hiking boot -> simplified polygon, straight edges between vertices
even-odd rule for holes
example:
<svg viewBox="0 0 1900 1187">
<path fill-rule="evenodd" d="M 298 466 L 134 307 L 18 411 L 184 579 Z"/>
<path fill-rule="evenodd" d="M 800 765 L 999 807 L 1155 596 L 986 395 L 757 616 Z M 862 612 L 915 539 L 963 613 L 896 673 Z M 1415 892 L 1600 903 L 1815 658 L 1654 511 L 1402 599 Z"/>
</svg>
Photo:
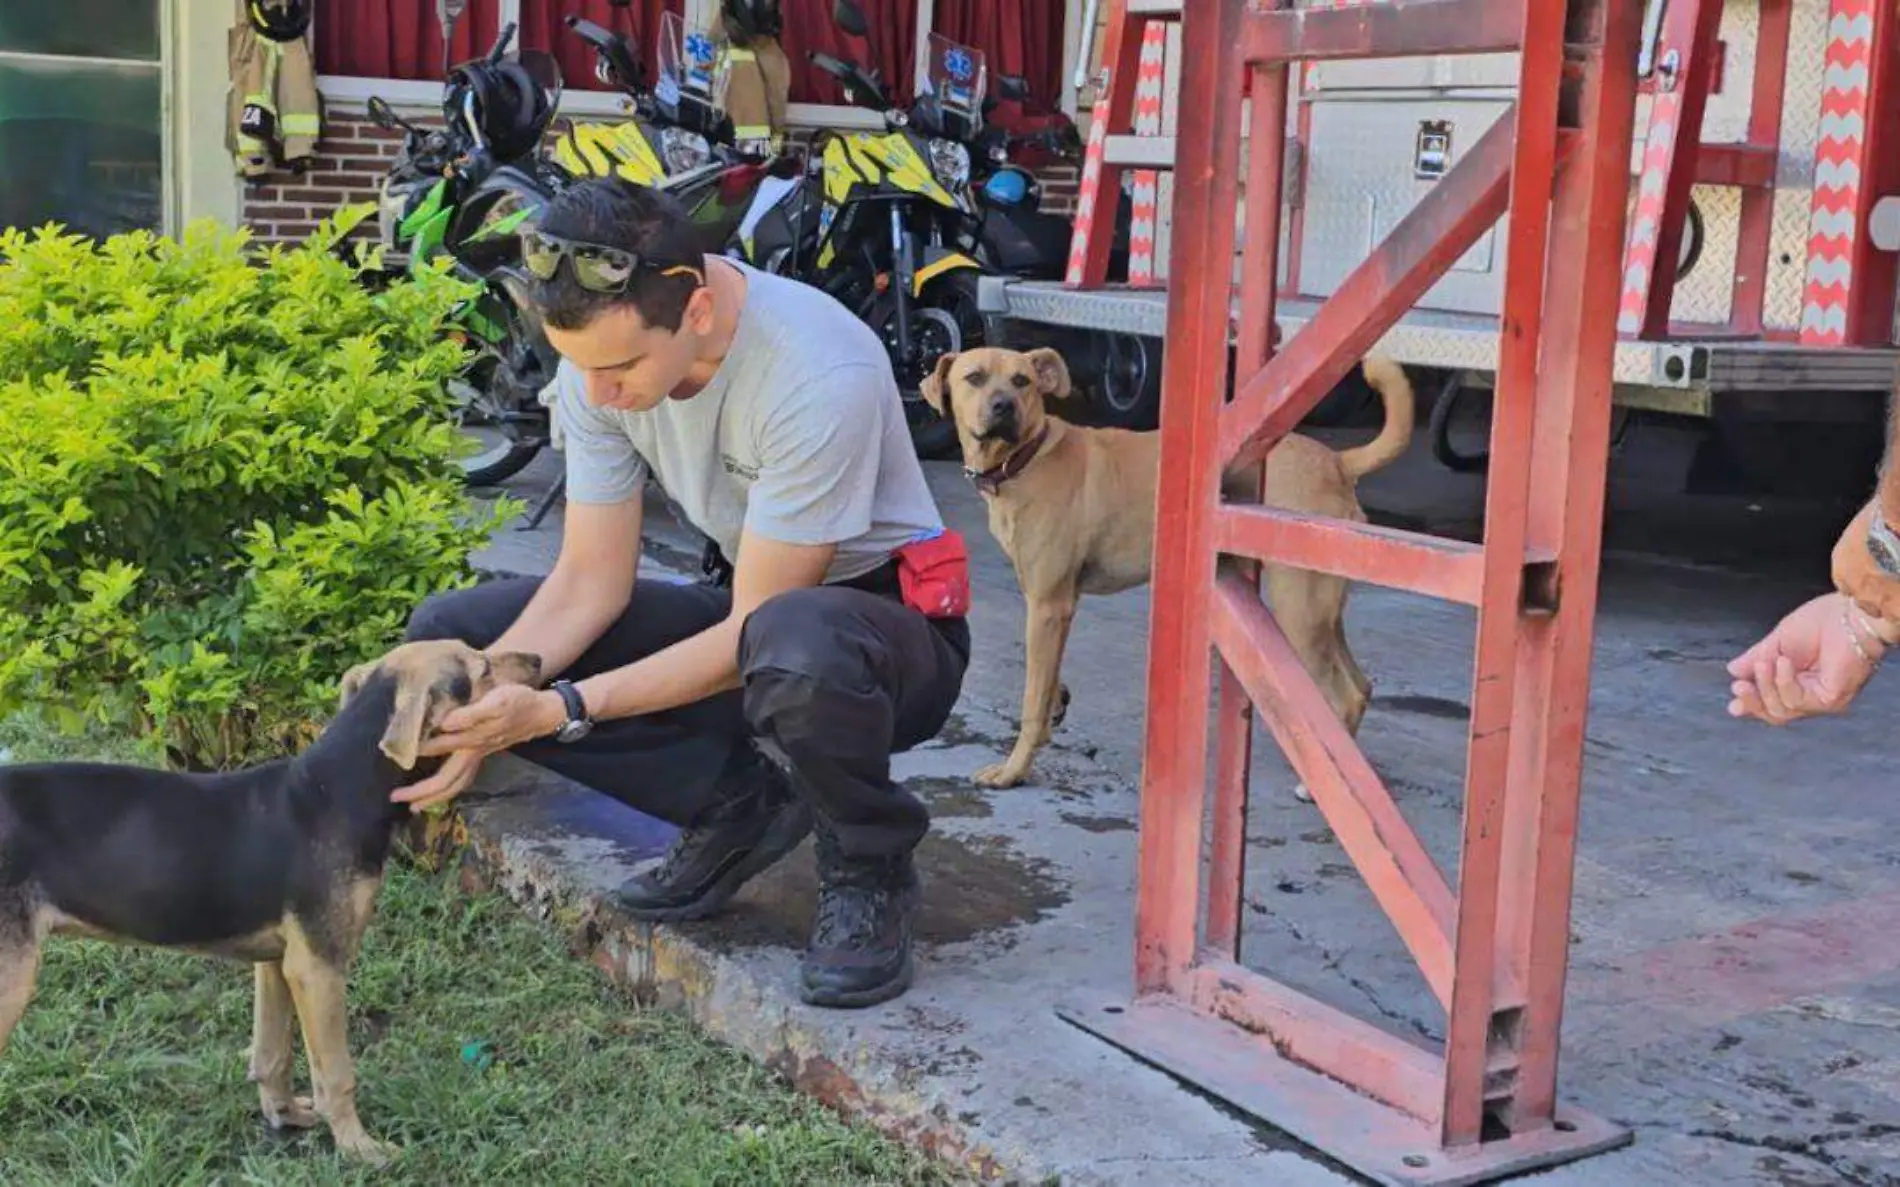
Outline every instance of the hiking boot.
<svg viewBox="0 0 1900 1187">
<path fill-rule="evenodd" d="M 919 885 L 911 856 L 870 859 L 845 859 L 824 829 L 820 829 L 818 841 L 820 892 L 814 929 L 801 964 L 801 998 L 810 1005 L 837 1008 L 860 1008 L 878 1004 L 904 994 L 912 980 L 911 948 L 913 917 L 919 900 Z"/>
<path fill-rule="evenodd" d="M 625 881 L 613 897 L 633 917 L 646 921 L 669 922 L 699 919 L 718 911 L 746 882 L 790 853 L 812 829 L 811 808 L 793 795 L 780 772 L 768 768 L 763 789 L 722 808 L 712 820 L 682 831 L 659 865 Z"/>
</svg>

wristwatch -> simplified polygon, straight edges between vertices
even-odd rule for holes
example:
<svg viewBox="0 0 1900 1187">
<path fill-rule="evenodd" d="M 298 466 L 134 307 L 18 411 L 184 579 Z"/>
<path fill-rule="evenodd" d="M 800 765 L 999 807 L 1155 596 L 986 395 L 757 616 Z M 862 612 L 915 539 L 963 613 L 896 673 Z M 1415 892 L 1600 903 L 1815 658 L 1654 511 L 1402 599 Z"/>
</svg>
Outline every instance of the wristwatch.
<svg viewBox="0 0 1900 1187">
<path fill-rule="evenodd" d="M 1866 542 L 1869 553 L 1879 568 L 1889 576 L 1900 577 L 1900 539 L 1886 522 L 1877 505 L 1869 519 Z"/>
<path fill-rule="evenodd" d="M 567 719 L 554 735 L 555 740 L 562 743 L 571 743 L 586 737 L 594 727 L 595 722 L 588 713 L 584 700 L 572 683 L 563 679 L 554 681 L 550 686 L 563 700 L 567 710 Z"/>
</svg>

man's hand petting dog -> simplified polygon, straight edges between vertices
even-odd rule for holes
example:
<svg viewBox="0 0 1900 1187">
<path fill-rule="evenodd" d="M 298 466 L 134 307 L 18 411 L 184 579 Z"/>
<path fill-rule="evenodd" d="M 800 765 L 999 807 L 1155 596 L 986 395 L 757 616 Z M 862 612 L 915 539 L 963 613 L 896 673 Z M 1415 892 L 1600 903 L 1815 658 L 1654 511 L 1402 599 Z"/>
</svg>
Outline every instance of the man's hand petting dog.
<svg viewBox="0 0 1900 1187">
<path fill-rule="evenodd" d="M 408 805 L 412 812 L 423 812 L 449 803 L 472 785 L 487 756 L 557 732 L 566 718 L 565 704 L 557 692 L 518 685 L 502 685 L 474 703 L 447 714 L 439 723 L 438 732 L 420 746 L 419 755 L 447 758 L 435 775 L 391 793 L 391 801 Z"/>
</svg>

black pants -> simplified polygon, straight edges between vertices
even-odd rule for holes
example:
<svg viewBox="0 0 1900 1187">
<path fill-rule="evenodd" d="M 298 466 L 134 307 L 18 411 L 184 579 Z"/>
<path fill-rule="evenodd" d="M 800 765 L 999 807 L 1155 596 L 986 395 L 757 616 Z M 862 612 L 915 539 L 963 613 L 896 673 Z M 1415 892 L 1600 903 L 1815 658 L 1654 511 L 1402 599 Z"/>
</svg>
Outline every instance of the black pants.
<svg viewBox="0 0 1900 1187">
<path fill-rule="evenodd" d="M 584 740 L 564 745 L 547 738 L 522 745 L 515 753 L 664 821 L 688 828 L 706 821 L 737 796 L 760 784 L 756 738 L 769 742 L 791 762 L 795 792 L 807 797 L 847 858 L 893 857 L 913 849 L 929 825 L 924 804 L 889 780 L 889 756 L 935 736 L 958 699 L 971 645 L 966 620 L 932 620 L 901 603 L 889 568 L 851 585 L 795 590 L 764 603 L 746 622 L 738 649 L 742 688 L 663 712 L 600 723 Z M 730 590 L 642 577 L 622 616 L 562 675 L 575 681 L 638 660 L 722 621 L 730 609 Z M 410 618 L 409 639 L 457 638 L 479 648 L 489 646 L 514 622 L 539 586 L 538 578 L 498 579 L 426 600 Z"/>
</svg>

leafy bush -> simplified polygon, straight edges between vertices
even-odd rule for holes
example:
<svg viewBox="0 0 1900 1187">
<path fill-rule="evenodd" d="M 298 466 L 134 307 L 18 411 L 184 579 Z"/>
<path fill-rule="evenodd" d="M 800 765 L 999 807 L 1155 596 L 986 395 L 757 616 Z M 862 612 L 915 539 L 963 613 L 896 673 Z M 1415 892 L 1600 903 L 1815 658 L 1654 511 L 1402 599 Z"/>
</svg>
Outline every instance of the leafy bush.
<svg viewBox="0 0 1900 1187">
<path fill-rule="evenodd" d="M 53 229 L 0 232 L 0 716 L 29 709 L 71 731 L 99 725 L 136 732 L 189 768 L 224 769 L 301 747 L 333 709 L 339 674 L 392 645 L 416 600 L 472 581 L 466 558 L 516 506 L 475 511 L 463 495 L 455 459 L 463 447 L 444 382 L 465 362 L 464 348 L 444 328 L 468 287 L 442 274 L 373 289 L 335 247 L 368 210 L 343 211 L 302 245 L 258 251 L 245 234 L 200 222 L 176 241 L 138 231 L 97 243 Z"/>
</svg>

